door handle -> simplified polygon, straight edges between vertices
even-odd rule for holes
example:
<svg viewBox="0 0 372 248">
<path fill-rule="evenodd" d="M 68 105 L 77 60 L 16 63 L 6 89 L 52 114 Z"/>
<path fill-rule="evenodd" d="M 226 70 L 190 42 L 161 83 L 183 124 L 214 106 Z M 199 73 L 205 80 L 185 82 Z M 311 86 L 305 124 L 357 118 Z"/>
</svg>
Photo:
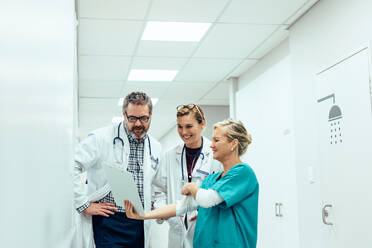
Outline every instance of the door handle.
<svg viewBox="0 0 372 248">
<path fill-rule="evenodd" d="M 326 204 L 322 209 L 322 220 L 325 225 L 333 225 L 333 223 L 329 222 L 326 221 L 326 219 L 329 215 L 329 211 L 328 213 L 327 208 L 331 208 L 333 206 L 330 204 Z"/>
<path fill-rule="evenodd" d="M 275 203 L 275 216 L 278 217 L 278 203 Z"/>
<path fill-rule="evenodd" d="M 283 217 L 282 213 L 281 212 L 281 206 L 284 204 L 280 203 L 275 203 L 275 216 L 278 217 Z"/>
</svg>

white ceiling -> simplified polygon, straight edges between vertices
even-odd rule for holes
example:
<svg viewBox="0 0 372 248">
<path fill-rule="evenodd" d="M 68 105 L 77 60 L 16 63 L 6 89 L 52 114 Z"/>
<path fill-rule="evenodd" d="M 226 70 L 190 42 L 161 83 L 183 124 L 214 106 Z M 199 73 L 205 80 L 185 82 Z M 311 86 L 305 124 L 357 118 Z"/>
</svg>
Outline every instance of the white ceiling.
<svg viewBox="0 0 372 248">
<path fill-rule="evenodd" d="M 91 130 L 109 124 L 113 116 L 121 116 L 121 109 L 117 106 L 118 99 L 133 91 L 144 91 L 154 98 L 160 98 L 154 109 L 151 127 L 151 134 L 160 139 L 175 123 L 175 106 L 191 102 L 206 105 L 229 105 L 229 84 L 226 80 L 232 76 L 237 77 L 247 70 L 272 49 L 288 36 L 288 25 L 305 11 L 313 0 L 115 0 L 77 0 L 79 25 L 78 30 L 79 112 L 79 137 L 84 136 Z M 147 21 L 206 22 L 212 23 L 211 27 L 200 42 L 179 42 L 141 41 L 141 36 Z M 126 81 L 130 69 L 157 69 L 180 70 L 173 82 L 130 82 Z"/>
</svg>

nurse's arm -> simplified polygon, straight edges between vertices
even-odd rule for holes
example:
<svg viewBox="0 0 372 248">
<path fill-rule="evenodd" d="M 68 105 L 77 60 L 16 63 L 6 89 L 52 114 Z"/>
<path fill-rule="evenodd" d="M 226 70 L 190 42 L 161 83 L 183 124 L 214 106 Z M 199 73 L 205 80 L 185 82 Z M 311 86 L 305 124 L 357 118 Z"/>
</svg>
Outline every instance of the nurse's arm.
<svg viewBox="0 0 372 248">
<path fill-rule="evenodd" d="M 127 217 L 133 219 L 143 220 L 152 219 L 162 219 L 160 218 L 167 219 L 176 216 L 176 204 L 167 205 L 149 212 L 145 213 L 145 216 L 141 216 L 137 213 L 135 211 L 130 201 L 125 200 L 124 203 Z"/>
</svg>

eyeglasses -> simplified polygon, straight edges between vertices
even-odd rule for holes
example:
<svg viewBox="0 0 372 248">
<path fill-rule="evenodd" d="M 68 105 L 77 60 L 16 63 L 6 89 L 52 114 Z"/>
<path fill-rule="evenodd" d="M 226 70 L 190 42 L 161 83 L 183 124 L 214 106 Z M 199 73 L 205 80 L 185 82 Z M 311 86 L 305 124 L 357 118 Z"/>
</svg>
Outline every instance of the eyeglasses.
<svg viewBox="0 0 372 248">
<path fill-rule="evenodd" d="M 147 123 L 149 121 L 150 117 L 148 116 L 139 116 L 141 117 L 133 116 L 128 116 L 127 113 L 125 113 L 128 121 L 132 123 L 134 123 L 138 120 L 142 123 Z"/>
<path fill-rule="evenodd" d="M 188 104 L 186 105 L 180 105 L 176 107 L 176 110 L 179 111 L 180 109 L 187 108 L 188 110 L 192 110 L 192 109 L 196 108 L 202 118 L 204 119 L 204 116 L 199 109 L 198 105 L 194 104 Z"/>
</svg>

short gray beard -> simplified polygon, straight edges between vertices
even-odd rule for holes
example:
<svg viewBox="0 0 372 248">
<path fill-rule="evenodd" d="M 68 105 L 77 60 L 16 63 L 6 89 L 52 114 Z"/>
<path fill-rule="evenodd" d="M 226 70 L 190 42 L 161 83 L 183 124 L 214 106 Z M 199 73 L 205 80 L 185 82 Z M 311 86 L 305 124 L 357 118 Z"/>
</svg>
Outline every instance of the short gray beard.
<svg viewBox="0 0 372 248">
<path fill-rule="evenodd" d="M 132 137 L 132 138 L 137 139 L 143 139 L 147 133 L 145 130 L 139 138 L 134 132 L 130 131 L 129 132 Z"/>
</svg>

